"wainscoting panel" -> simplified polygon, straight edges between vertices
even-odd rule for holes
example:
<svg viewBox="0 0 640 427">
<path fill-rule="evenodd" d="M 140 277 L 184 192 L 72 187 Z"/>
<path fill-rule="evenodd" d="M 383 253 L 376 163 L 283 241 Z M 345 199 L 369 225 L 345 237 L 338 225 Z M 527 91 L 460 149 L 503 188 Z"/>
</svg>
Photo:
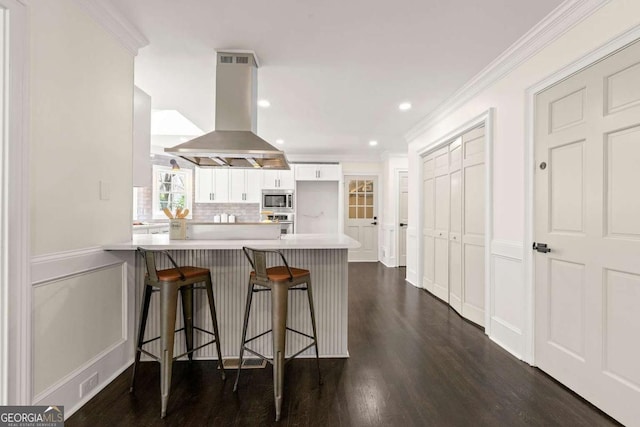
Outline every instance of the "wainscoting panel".
<svg viewBox="0 0 640 427">
<path fill-rule="evenodd" d="M 523 332 L 525 324 L 524 313 L 525 313 L 524 298 L 525 298 L 523 268 L 523 248 L 520 242 L 493 240 L 491 247 L 491 287 L 490 292 L 491 296 L 490 319 L 491 323 L 490 332 L 490 338 L 521 360 L 525 346 L 525 337 Z"/>
<path fill-rule="evenodd" d="M 394 223 L 387 223 L 382 225 L 381 229 L 382 231 L 382 239 L 380 251 L 380 260 L 385 266 L 390 267 L 397 267 L 397 259 L 396 236 L 395 230 Z"/>
<path fill-rule="evenodd" d="M 123 258 L 96 248 L 87 249 L 39 256 L 32 259 L 33 325 L 33 350 L 32 355 L 33 377 L 33 404 L 44 405 L 65 405 L 65 416 L 69 416 L 131 364 L 133 353 L 133 288 L 129 286 L 127 262 L 134 257 L 127 255 Z M 80 384 L 97 375 L 96 386 L 81 395 Z"/>
<path fill-rule="evenodd" d="M 407 227 L 407 256 L 406 279 L 411 284 L 416 287 L 421 287 L 420 284 L 421 281 L 418 278 L 418 252 L 417 229 L 414 227 Z"/>
</svg>

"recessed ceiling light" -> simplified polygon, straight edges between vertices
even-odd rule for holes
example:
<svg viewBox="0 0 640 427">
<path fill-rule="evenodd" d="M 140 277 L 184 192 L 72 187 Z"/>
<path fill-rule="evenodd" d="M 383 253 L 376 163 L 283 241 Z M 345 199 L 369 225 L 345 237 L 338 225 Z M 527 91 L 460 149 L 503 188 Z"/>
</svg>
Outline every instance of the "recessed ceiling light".
<svg viewBox="0 0 640 427">
<path fill-rule="evenodd" d="M 398 108 L 400 109 L 398 110 L 405 111 L 410 110 L 412 107 L 411 103 L 407 102 L 402 102 L 404 103 L 399 104 Z"/>
<path fill-rule="evenodd" d="M 261 107 L 266 108 L 270 107 L 270 105 L 271 105 L 269 101 L 265 99 L 262 99 L 258 101 L 258 105 Z"/>
<path fill-rule="evenodd" d="M 282 139 L 276 139 L 275 143 L 276 141 L 276 143 L 281 145 L 284 144 L 284 140 Z"/>
<path fill-rule="evenodd" d="M 379 143 L 375 140 L 371 140 L 370 142 L 369 140 L 369 145 L 371 146 L 375 146 Z"/>
</svg>

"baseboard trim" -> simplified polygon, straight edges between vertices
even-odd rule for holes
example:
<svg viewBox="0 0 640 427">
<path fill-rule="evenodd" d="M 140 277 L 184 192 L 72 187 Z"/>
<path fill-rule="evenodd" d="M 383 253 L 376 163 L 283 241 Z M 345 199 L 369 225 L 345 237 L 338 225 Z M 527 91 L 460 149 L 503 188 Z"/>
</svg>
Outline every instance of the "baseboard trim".
<svg viewBox="0 0 640 427">
<path fill-rule="evenodd" d="M 83 406 L 108 386 L 112 382 L 119 376 L 129 368 L 134 362 L 134 358 L 131 358 L 131 360 L 127 362 L 127 364 L 116 371 L 108 378 L 104 382 L 100 384 L 95 388 L 75 405 L 69 409 L 65 409 L 65 421 L 72 415 L 76 412 Z"/>
</svg>

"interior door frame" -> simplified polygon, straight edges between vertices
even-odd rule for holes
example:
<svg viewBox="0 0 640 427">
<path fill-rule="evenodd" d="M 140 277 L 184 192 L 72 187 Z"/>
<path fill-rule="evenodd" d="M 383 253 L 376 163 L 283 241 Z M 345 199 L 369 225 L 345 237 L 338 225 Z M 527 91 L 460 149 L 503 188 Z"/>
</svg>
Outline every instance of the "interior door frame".
<svg viewBox="0 0 640 427">
<path fill-rule="evenodd" d="M 484 316 L 485 322 L 484 331 L 486 335 L 491 335 L 490 309 L 492 297 L 491 274 L 491 244 L 493 237 L 493 158 L 494 121 L 495 109 L 492 107 L 418 151 L 420 162 L 418 169 L 418 181 L 420 185 L 420 191 L 418 191 L 418 203 L 419 208 L 417 229 L 418 235 L 418 256 L 417 269 L 418 281 L 422 285 L 424 249 L 422 236 L 424 211 L 424 198 L 422 189 L 423 177 L 423 170 L 422 163 L 427 155 L 434 151 L 447 145 L 453 140 L 475 128 L 484 125 L 485 131 L 484 163 L 485 167 L 485 204 L 484 208 L 485 216 L 484 229 L 485 233 L 484 254 L 484 263 L 485 301 Z"/>
<path fill-rule="evenodd" d="M 394 199 L 395 203 L 394 212 L 394 225 L 392 229 L 395 233 L 395 237 L 394 241 L 395 249 L 394 253 L 395 261 L 394 266 L 399 268 L 400 264 L 399 259 L 400 237 L 400 228 L 399 224 L 400 216 L 400 174 L 404 172 L 409 174 L 409 168 L 394 168 Z"/>
<path fill-rule="evenodd" d="M 525 198 L 524 202 L 525 214 L 523 254 L 523 280 L 525 293 L 524 342 L 523 360 L 531 365 L 536 366 L 535 353 L 535 283 L 534 252 L 527 249 L 534 242 L 535 226 L 535 192 L 534 179 L 535 167 L 534 163 L 535 157 L 535 99 L 537 94 L 578 72 L 609 56 L 635 42 L 640 42 L 640 24 L 609 40 L 597 48 L 588 52 L 571 63 L 534 84 L 526 90 L 525 113 L 525 149 L 524 153 L 525 189 Z"/>
<path fill-rule="evenodd" d="M 3 169 L 0 206 L 2 254 L 0 270 L 3 274 L 0 278 L 0 372 L 0 404 L 26 405 L 31 403 L 31 291 L 30 268 L 30 202 L 29 179 L 30 174 L 29 159 L 29 63 L 27 6 L 21 0 L 0 0 L 0 4 L 9 14 L 9 25 L 5 27 L 5 35 L 9 40 L 7 57 L 10 65 L 5 68 L 7 80 L 2 83 L 6 92 L 5 117 L 6 125 L 1 142 Z"/>
</svg>

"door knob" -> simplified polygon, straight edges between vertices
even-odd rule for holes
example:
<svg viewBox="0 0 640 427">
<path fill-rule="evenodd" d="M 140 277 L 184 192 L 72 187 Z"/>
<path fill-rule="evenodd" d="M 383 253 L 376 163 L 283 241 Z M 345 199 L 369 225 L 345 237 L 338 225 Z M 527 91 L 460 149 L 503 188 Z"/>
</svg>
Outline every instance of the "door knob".
<svg viewBox="0 0 640 427">
<path fill-rule="evenodd" d="M 370 224 L 372 225 L 377 225 L 377 221 L 375 221 Z"/>
<path fill-rule="evenodd" d="M 538 252 L 543 253 L 547 253 L 551 252 L 551 250 L 546 243 L 538 243 L 534 242 L 532 248 Z"/>
<path fill-rule="evenodd" d="M 405 223 L 399 223 L 399 226 L 402 227 L 408 225 Z"/>
</svg>

